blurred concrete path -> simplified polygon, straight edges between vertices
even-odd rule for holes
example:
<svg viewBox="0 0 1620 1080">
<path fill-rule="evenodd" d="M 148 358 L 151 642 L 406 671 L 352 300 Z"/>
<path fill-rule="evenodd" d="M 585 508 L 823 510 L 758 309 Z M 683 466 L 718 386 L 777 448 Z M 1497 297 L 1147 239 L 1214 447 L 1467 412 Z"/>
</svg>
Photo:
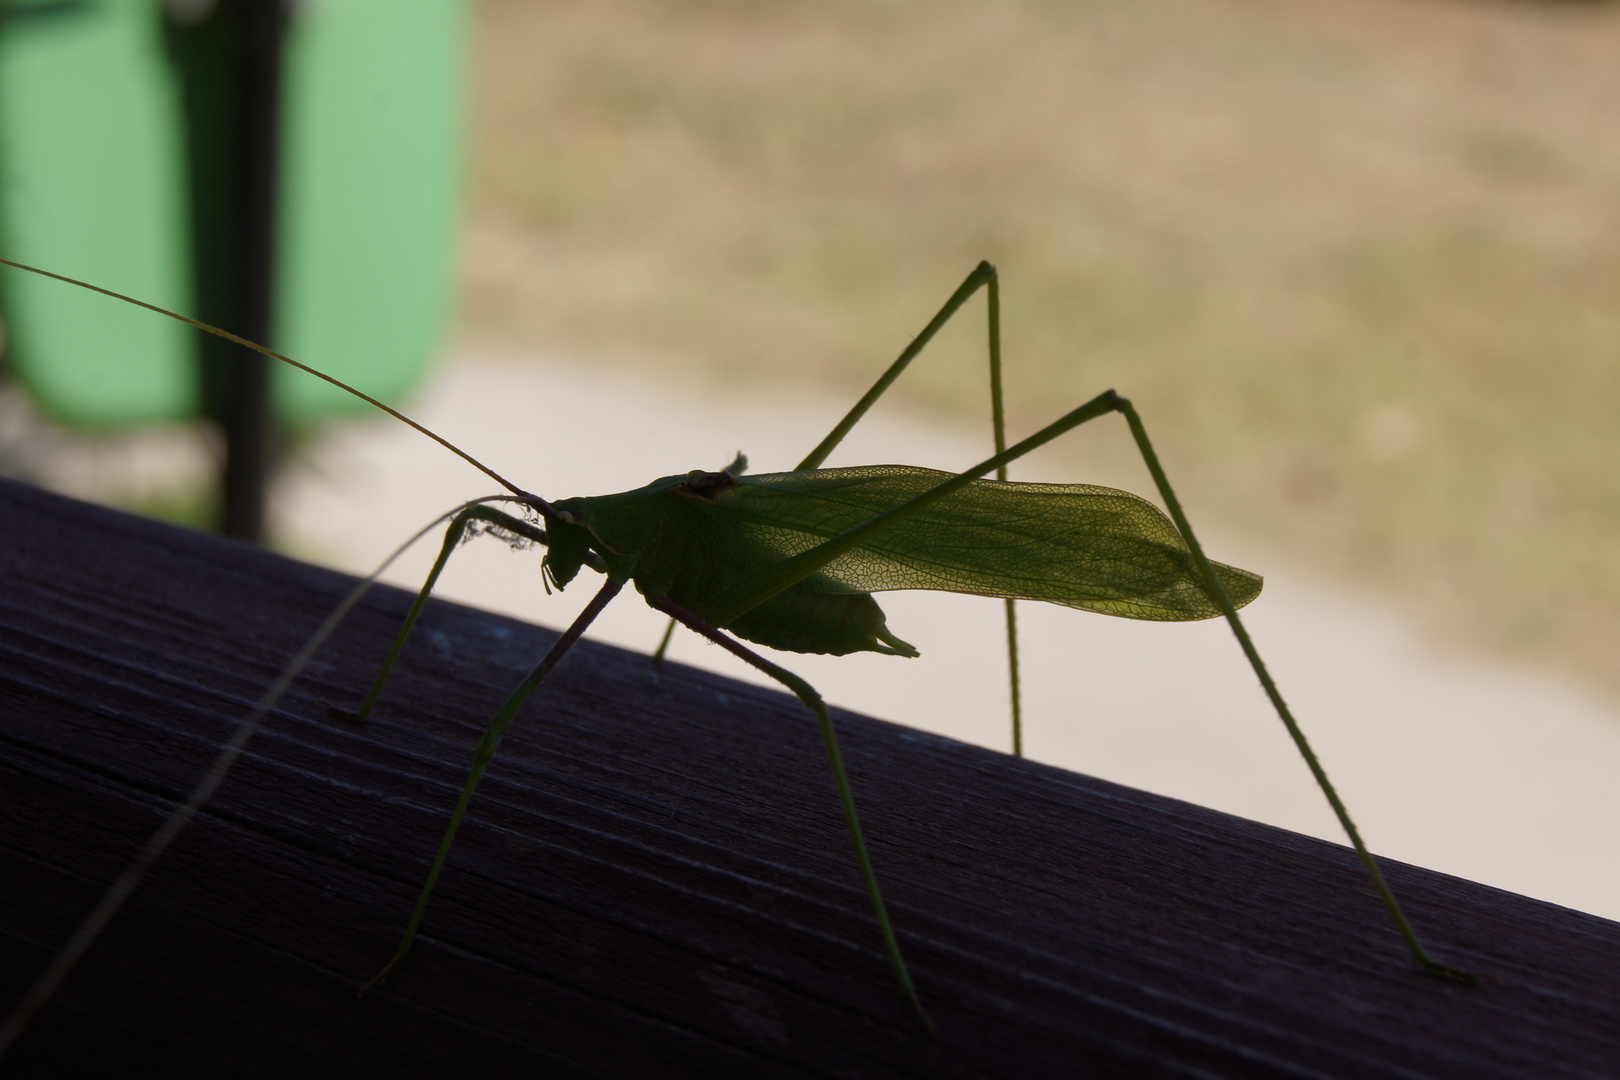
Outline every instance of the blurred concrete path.
<svg viewBox="0 0 1620 1080">
<path fill-rule="evenodd" d="M 1204 538 L 1214 557 L 1265 574 L 1266 592 L 1244 613 L 1254 638 L 1375 852 L 1614 918 L 1620 911 L 1620 711 L 1569 683 L 1497 659 L 1455 655 L 1419 638 L 1398 611 L 1323 585 L 1271 554 L 1223 542 L 1218 531 Z M 1342 842 L 1342 836 L 1223 623 L 1146 624 L 1026 603 L 1020 607 L 1025 654 L 1028 753 L 1040 760 Z M 849 403 L 797 393 L 787 402 L 732 396 L 609 370 L 597 375 L 534 356 L 474 356 L 447 367 L 409 413 L 522 485 L 552 498 L 619 491 L 692 468 L 718 469 L 744 449 L 755 472 L 789 469 L 832 425 Z M 922 659 L 783 657 L 835 704 L 991 747 L 1008 746 L 1005 666 L 998 601 L 922 593 L 889 593 L 880 598 L 895 632 L 921 649 Z M 431 442 L 393 422 L 382 421 L 330 436 L 280 493 L 280 518 L 295 552 L 354 572 L 367 572 L 403 538 L 461 499 L 492 492 L 493 484 Z M 450 565 L 441 595 L 553 626 L 564 626 L 593 592 L 588 574 L 564 596 L 544 594 L 538 553 L 515 553 L 487 538 L 464 549 Z M 988 446 L 881 408 L 828 464 L 901 463 L 963 468 L 988 454 Z M 663 619 L 627 594 L 597 624 L 594 637 L 649 652 L 662 634 Z M 673 658 L 758 682 L 753 672 L 689 634 L 677 634 Z M 416 589 L 438 545 L 424 541 L 387 579 Z M 1014 478 L 1118 482 L 1042 471 L 1037 461 Z"/>
</svg>

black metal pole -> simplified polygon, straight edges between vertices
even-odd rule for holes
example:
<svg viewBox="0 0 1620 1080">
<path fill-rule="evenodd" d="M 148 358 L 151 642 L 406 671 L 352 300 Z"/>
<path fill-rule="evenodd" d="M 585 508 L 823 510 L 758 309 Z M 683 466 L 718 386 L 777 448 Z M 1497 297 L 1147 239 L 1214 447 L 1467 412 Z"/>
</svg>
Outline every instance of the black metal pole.
<svg viewBox="0 0 1620 1080">
<path fill-rule="evenodd" d="M 283 42 L 287 15 L 283 0 L 220 0 L 214 3 L 171 4 L 167 35 L 181 79 L 187 131 L 195 285 L 200 318 L 257 342 L 273 345 L 275 243 Z M 276 435 L 267 359 L 216 338 L 199 341 L 205 409 L 221 426 L 225 440 L 220 531 L 233 537 L 260 543 L 265 533 L 265 501 Z"/>
</svg>

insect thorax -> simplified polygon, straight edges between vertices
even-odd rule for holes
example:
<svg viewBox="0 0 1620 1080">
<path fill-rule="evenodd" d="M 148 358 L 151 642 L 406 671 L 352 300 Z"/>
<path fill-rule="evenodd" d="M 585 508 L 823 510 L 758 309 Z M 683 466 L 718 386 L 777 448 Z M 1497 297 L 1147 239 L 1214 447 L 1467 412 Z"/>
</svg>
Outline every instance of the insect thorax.
<svg viewBox="0 0 1620 1080">
<path fill-rule="evenodd" d="M 714 599 L 781 560 L 781 552 L 751 540 L 753 525 L 728 509 L 726 494 L 738 487 L 731 474 L 694 471 L 683 476 L 665 477 L 641 489 L 614 495 L 563 500 L 555 505 L 568 519 L 548 526 L 547 572 L 558 587 L 568 584 L 595 551 L 611 571 L 618 567 L 647 598 L 666 598 L 704 618 Z M 769 598 L 722 627 L 749 641 L 785 651 L 841 655 L 864 650 L 915 657 L 916 650 L 887 631 L 884 613 L 869 593 L 855 591 L 827 577 L 814 575 Z"/>
</svg>

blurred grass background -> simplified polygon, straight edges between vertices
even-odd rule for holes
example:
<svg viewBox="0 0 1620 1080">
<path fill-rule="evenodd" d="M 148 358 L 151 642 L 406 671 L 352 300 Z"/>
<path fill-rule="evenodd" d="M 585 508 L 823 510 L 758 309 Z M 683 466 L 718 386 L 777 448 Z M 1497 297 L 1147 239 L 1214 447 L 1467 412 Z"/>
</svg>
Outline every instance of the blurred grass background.
<svg viewBox="0 0 1620 1080">
<path fill-rule="evenodd" d="M 1137 401 L 1196 522 L 1280 560 L 1400 603 L 1440 642 L 1542 662 L 1620 695 L 1620 62 L 1620 3 L 1608 0 L 769 0 L 481 0 L 473 62 L 475 127 L 459 348 L 652 373 L 753 402 L 769 391 L 789 410 L 805 389 L 855 398 L 982 257 L 1001 266 L 1012 433 L 1026 432 L 1110 386 Z M 101 438 L 42 427 L 10 389 L 0 387 L 0 471 L 45 477 L 65 489 L 197 524 L 208 520 L 217 447 L 203 428 Z M 983 307 L 975 302 L 893 392 L 909 409 L 986 430 Z M 1044 477 L 1148 487 L 1124 432 L 1107 424 L 1067 439 L 1038 467 Z M 178 471 L 186 479 L 153 487 L 141 477 Z M 708 464 L 665 460 L 647 448 L 656 469 Z"/>
<path fill-rule="evenodd" d="M 775 388 L 789 410 L 797 387 L 859 393 L 981 257 L 1001 266 L 1012 430 L 1025 431 L 1110 386 L 1136 399 L 1195 515 L 1339 580 L 1397 599 L 1445 640 L 1537 659 L 1620 693 L 1620 52 L 1620 5 L 1493 0 L 997 0 L 593 0 L 588 4 L 484 0 L 475 62 L 477 127 L 461 343 L 648 369 L 715 390 Z M 911 407 L 984 425 L 983 314 L 979 305 L 896 390 Z M 1131 458 L 1121 433 L 1071 447 L 1072 479 L 1111 482 Z"/>
</svg>

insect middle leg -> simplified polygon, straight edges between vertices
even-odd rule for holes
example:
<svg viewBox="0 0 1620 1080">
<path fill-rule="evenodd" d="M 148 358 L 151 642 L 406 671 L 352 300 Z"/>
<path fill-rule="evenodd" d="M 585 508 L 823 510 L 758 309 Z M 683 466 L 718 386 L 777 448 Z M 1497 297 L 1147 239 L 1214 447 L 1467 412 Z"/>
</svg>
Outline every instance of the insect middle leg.
<svg viewBox="0 0 1620 1080">
<path fill-rule="evenodd" d="M 987 308 L 990 394 L 995 452 L 999 455 L 1007 449 L 1002 378 L 999 277 L 994 265 L 982 259 L 925 327 L 835 427 L 797 466 L 795 471 L 819 468 L 827 457 L 931 341 L 938 332 L 981 287 L 986 290 Z M 1008 654 L 1012 753 L 1023 757 L 1022 714 L 1015 599 L 1007 598 L 1003 600 Z M 1007 481 L 1006 464 L 997 467 L 996 480 Z"/>
<path fill-rule="evenodd" d="M 792 691 L 816 716 L 859 865 L 897 980 L 919 1020 L 931 1033 L 935 1027 L 923 1007 L 903 957 L 884 902 L 868 851 L 830 713 L 818 692 L 802 678 L 767 660 L 732 637 L 666 598 L 648 598 L 649 604 L 725 649 Z"/>
<path fill-rule="evenodd" d="M 796 465 L 794 472 L 817 469 L 958 311 L 982 288 L 986 291 L 987 307 L 990 396 L 995 452 L 1000 454 L 1007 450 L 1001 355 L 999 276 L 994 265 L 982 260 L 895 360 L 819 444 Z M 1012 753 L 1023 756 L 1021 697 L 1015 599 L 1006 598 L 1004 604 L 1009 670 Z M 672 618 L 652 658 L 656 664 L 664 659 L 677 620 Z M 996 469 L 996 480 L 1008 480 L 1005 463 Z"/>
<path fill-rule="evenodd" d="M 1115 412 L 1123 415 L 1185 547 L 1195 583 L 1208 600 L 1207 615 L 1224 615 L 1268 697 L 1346 833 L 1383 903 L 1414 957 L 1426 972 L 1464 982 L 1478 982 L 1478 977 L 1434 962 L 1421 945 L 1366 845 L 1258 654 L 1219 575 L 1202 550 L 1132 403 L 1108 390 L 1012 447 L 815 546 L 776 563 L 728 589 L 706 607 L 705 614 L 714 625 L 728 626 L 743 614 L 819 572 L 842 557 L 879 538 L 881 534 L 968 487 L 986 475 L 1087 422 Z"/>
</svg>

